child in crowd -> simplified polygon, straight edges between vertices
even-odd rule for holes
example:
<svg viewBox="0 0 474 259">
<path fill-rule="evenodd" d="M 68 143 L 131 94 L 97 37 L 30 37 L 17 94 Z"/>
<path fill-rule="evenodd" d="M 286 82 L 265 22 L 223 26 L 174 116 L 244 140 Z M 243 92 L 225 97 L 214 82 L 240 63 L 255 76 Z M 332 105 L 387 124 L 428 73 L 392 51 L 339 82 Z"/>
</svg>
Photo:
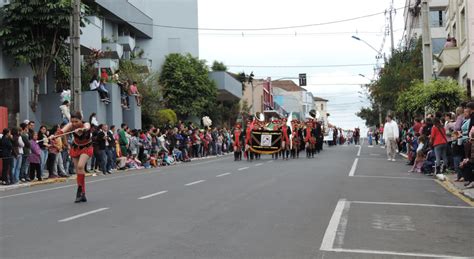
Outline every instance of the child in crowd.
<svg viewBox="0 0 474 259">
<path fill-rule="evenodd" d="M 425 161 L 425 157 L 423 152 L 421 151 L 416 153 L 416 157 L 412 168 L 409 172 L 412 172 L 421 173 L 422 171 L 423 166 Z"/>
</svg>

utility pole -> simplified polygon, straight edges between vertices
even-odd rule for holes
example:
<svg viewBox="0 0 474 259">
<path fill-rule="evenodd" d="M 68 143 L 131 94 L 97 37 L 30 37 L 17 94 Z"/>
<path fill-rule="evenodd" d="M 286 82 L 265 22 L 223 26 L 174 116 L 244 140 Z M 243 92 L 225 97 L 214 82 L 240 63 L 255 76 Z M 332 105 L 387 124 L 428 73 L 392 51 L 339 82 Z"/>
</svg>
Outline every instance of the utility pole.
<svg viewBox="0 0 474 259">
<path fill-rule="evenodd" d="M 72 27 L 72 34 L 71 38 L 72 46 L 72 57 L 71 61 L 72 73 L 72 84 L 73 106 L 74 110 L 77 111 L 82 112 L 81 95 L 81 81 L 80 46 L 80 30 L 81 8 L 80 10 L 81 0 L 73 0 Z"/>
<path fill-rule="evenodd" d="M 389 23 L 390 27 L 391 41 L 391 54 L 393 57 L 394 51 L 394 34 L 393 27 L 392 12 L 396 11 L 394 10 L 393 5 L 390 7 L 389 14 Z"/>
<path fill-rule="evenodd" d="M 432 67 L 432 55 L 431 34 L 429 20 L 429 4 L 428 0 L 422 0 L 421 8 L 422 28 L 423 53 L 423 76 L 425 84 L 429 83 L 432 79 L 433 68 Z"/>
</svg>

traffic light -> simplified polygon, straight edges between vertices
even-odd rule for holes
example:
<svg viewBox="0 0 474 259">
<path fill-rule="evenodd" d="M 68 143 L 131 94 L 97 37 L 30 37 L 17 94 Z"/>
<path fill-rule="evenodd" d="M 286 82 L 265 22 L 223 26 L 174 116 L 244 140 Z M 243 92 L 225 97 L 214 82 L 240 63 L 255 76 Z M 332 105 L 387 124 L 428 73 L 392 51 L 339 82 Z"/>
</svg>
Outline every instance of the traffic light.
<svg viewBox="0 0 474 259">
<path fill-rule="evenodd" d="M 304 72 L 303 74 L 299 74 L 299 86 L 305 86 L 307 85 L 306 80 L 306 75 Z"/>
</svg>

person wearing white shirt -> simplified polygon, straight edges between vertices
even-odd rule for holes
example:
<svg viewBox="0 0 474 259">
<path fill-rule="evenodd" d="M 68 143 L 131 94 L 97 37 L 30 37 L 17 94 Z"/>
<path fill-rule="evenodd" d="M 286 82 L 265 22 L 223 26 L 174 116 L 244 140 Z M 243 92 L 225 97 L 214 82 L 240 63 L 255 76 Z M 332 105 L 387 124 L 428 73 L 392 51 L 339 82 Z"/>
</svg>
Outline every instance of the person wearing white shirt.
<svg viewBox="0 0 474 259">
<path fill-rule="evenodd" d="M 395 161 L 395 156 L 397 147 L 397 143 L 399 136 L 399 129 L 397 123 L 393 120 L 391 115 L 387 115 L 386 122 L 384 126 L 384 132 L 383 137 L 386 144 L 386 148 L 387 152 L 388 160 Z"/>
</svg>

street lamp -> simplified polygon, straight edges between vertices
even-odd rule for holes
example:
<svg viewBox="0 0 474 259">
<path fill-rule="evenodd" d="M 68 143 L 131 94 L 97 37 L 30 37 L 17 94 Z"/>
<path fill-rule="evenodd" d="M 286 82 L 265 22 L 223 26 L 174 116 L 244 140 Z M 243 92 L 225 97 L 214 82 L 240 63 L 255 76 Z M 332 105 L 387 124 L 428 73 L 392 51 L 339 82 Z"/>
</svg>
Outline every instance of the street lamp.
<svg viewBox="0 0 474 259">
<path fill-rule="evenodd" d="M 378 56 L 376 56 L 376 60 L 377 59 L 383 58 L 381 57 L 383 56 L 381 52 L 379 51 L 374 47 L 362 39 L 356 36 L 352 36 L 353 39 L 360 41 L 364 43 L 372 49 L 377 52 Z"/>
</svg>

